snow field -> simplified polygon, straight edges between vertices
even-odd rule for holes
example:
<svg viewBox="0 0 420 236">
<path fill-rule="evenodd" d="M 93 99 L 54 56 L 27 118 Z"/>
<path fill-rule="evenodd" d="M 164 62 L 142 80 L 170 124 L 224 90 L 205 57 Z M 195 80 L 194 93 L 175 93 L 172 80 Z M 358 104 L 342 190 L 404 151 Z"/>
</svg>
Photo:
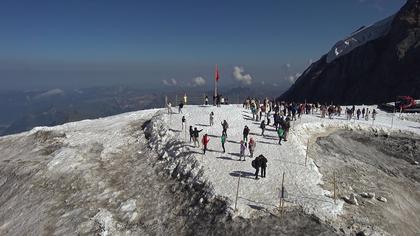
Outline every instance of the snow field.
<svg viewBox="0 0 420 236">
<path fill-rule="evenodd" d="M 237 209 L 235 213 L 244 217 L 251 217 L 263 209 L 271 211 L 275 210 L 279 204 L 279 192 L 281 185 L 282 174 L 285 173 L 285 185 L 288 195 L 285 205 L 300 205 L 308 214 L 314 214 L 324 220 L 333 220 L 343 210 L 343 201 L 339 200 L 334 204 L 331 193 L 320 186 L 322 176 L 310 157 L 305 167 L 305 159 L 307 143 L 314 142 L 317 135 L 324 133 L 331 129 L 361 129 L 389 133 L 391 124 L 392 115 L 379 111 L 375 121 L 356 120 L 348 121 L 343 115 L 334 119 L 322 119 L 315 115 L 305 115 L 293 123 L 288 140 L 279 145 L 274 127 L 268 126 L 263 138 L 258 123 L 252 120 L 251 112 L 237 105 L 227 105 L 220 108 L 209 106 L 186 106 L 181 114 L 168 114 L 163 112 L 153 119 L 153 133 L 160 135 L 151 139 L 151 146 L 169 160 L 183 153 L 187 153 L 186 157 L 177 160 L 168 171 L 172 171 L 176 168 L 184 170 L 185 174 L 191 175 L 191 181 L 199 179 L 196 175 L 202 175 L 205 182 L 209 183 L 214 189 L 214 194 L 227 198 L 233 210 L 235 202 L 238 177 L 241 176 Z M 253 137 L 257 144 L 254 157 L 263 154 L 268 160 L 267 177 L 255 181 L 254 176 L 255 169 L 252 167 L 248 149 L 246 153 L 246 161 L 239 161 L 239 142 L 242 138 L 242 132 L 245 124 L 251 129 L 249 137 Z M 188 129 L 190 125 L 204 130 L 200 133 L 200 146 L 202 137 L 206 132 L 210 138 L 207 154 L 203 155 L 201 148 L 196 148 L 189 141 Z M 397 130 L 420 133 L 415 127 L 416 123 L 400 120 L 396 115 L 392 125 L 394 130 Z M 225 145 L 227 153 L 222 153 L 220 138 L 222 130 L 221 123 L 225 118 L 229 124 L 228 137 Z M 215 114 L 214 126 L 209 126 L 209 115 L 212 110 Z M 184 114 L 187 120 L 186 131 L 182 131 L 181 118 Z M 175 145 L 168 147 L 167 142 L 174 142 L 174 138 L 178 141 Z M 187 157 L 188 161 L 182 160 Z"/>
</svg>

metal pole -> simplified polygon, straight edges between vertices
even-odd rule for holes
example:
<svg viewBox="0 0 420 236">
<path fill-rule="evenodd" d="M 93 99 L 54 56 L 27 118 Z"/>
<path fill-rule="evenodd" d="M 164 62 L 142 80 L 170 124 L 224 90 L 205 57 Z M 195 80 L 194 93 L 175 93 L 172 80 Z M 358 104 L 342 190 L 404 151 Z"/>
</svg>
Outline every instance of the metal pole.
<svg viewBox="0 0 420 236">
<path fill-rule="evenodd" d="M 308 156 L 310 139 L 308 139 L 307 144 L 306 152 L 305 163 L 305 167 L 307 164 L 307 160 Z"/>
<path fill-rule="evenodd" d="M 336 178 L 335 171 L 333 171 L 333 179 L 334 193 L 334 204 L 336 204 Z"/>
<path fill-rule="evenodd" d="M 281 200 L 280 205 L 281 209 L 280 211 L 281 215 L 283 214 L 284 200 L 284 184 L 285 172 L 283 172 L 282 181 L 281 197 Z"/>
</svg>

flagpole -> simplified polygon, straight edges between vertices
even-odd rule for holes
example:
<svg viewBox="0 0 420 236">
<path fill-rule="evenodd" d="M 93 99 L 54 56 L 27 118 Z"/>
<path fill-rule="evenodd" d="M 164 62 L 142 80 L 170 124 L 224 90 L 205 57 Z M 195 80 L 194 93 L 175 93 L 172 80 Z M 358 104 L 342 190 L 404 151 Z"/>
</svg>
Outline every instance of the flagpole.
<svg viewBox="0 0 420 236">
<path fill-rule="evenodd" d="M 218 78 L 217 80 L 218 74 L 218 65 L 216 64 L 215 79 L 214 95 L 213 101 L 214 105 L 218 105 L 216 104 L 217 102 L 217 88 Z"/>
</svg>

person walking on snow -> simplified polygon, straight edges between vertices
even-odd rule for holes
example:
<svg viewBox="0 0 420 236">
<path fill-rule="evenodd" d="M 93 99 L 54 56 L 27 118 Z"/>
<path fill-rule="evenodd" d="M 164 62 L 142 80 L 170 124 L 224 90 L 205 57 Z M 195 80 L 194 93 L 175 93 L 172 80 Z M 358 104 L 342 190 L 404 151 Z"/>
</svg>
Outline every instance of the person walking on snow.
<svg viewBox="0 0 420 236">
<path fill-rule="evenodd" d="M 362 118 L 366 117 L 365 116 L 365 108 L 363 108 L 362 111 Z"/>
<path fill-rule="evenodd" d="M 210 140 L 210 139 L 207 134 L 205 134 L 202 139 L 203 148 L 203 152 L 205 155 L 207 148 L 207 146 Z"/>
<path fill-rule="evenodd" d="M 253 155 L 256 147 L 256 143 L 252 137 L 251 137 L 249 141 L 249 145 L 248 146 L 250 154 L 250 157 L 253 158 Z"/>
<path fill-rule="evenodd" d="M 277 130 L 277 132 L 279 140 L 278 144 L 281 145 L 281 141 L 284 137 L 284 129 L 281 125 Z"/>
<path fill-rule="evenodd" d="M 184 115 L 182 118 L 182 130 L 183 132 L 185 128 L 186 130 L 186 119 Z"/>
<path fill-rule="evenodd" d="M 260 129 L 261 127 L 262 131 L 261 135 L 264 136 L 265 126 L 265 120 L 262 120 L 261 124 L 260 125 Z"/>
<path fill-rule="evenodd" d="M 226 135 L 223 133 L 222 132 L 221 141 L 223 152 L 224 153 L 225 153 L 225 149 Z"/>
<path fill-rule="evenodd" d="M 224 133 L 226 137 L 228 137 L 227 134 L 227 130 L 229 126 L 226 120 L 224 120 L 221 124 L 223 129 L 222 133 Z"/>
<path fill-rule="evenodd" d="M 202 130 L 203 129 L 199 130 L 195 127 L 193 133 L 194 146 L 199 147 L 199 134 Z"/>
<path fill-rule="evenodd" d="M 246 145 L 246 142 L 248 142 L 248 135 L 250 131 L 250 130 L 246 124 L 243 131 L 243 139 Z"/>
<path fill-rule="evenodd" d="M 243 157 L 243 161 L 245 161 L 245 154 L 246 146 L 244 141 L 242 140 L 241 139 L 240 146 L 240 156 L 239 161 L 240 161 L 242 160 L 242 156 Z"/>
<path fill-rule="evenodd" d="M 209 116 L 210 126 L 213 126 L 214 124 L 214 115 L 213 111 L 212 111 Z"/>
<path fill-rule="evenodd" d="M 356 112 L 357 118 L 358 121 L 359 119 L 361 114 L 361 110 L 359 109 L 358 108 Z"/>
<path fill-rule="evenodd" d="M 169 101 L 167 105 L 168 114 L 172 114 L 172 107 L 171 109 L 172 105 Z"/>
</svg>

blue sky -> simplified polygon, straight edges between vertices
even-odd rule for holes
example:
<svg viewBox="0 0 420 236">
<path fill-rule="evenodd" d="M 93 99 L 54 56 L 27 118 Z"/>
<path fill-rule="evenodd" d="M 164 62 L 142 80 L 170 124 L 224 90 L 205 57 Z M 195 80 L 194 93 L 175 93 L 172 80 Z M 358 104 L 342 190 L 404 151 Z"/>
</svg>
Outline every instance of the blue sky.
<svg viewBox="0 0 420 236">
<path fill-rule="evenodd" d="M 0 81 L 2 89 L 58 87 L 81 87 L 97 85 L 122 84 L 150 87 L 162 86 L 162 81 L 176 79 L 176 86 L 192 85 L 194 77 L 202 77 L 209 83 L 213 76 L 214 64 L 220 64 L 223 83 L 229 84 L 234 82 L 233 70 L 235 66 L 243 67 L 243 73 L 253 77 L 252 83 L 265 82 L 286 86 L 290 84 L 285 77 L 303 70 L 308 64 L 308 60 L 315 60 L 328 51 L 334 43 L 363 25 L 367 25 L 393 14 L 404 4 L 405 0 L 330 0 L 316 1 L 310 0 L 282 1 L 278 0 L 206 1 L 172 1 L 113 1 L 109 0 L 35 1 L 0 1 Z"/>
</svg>

